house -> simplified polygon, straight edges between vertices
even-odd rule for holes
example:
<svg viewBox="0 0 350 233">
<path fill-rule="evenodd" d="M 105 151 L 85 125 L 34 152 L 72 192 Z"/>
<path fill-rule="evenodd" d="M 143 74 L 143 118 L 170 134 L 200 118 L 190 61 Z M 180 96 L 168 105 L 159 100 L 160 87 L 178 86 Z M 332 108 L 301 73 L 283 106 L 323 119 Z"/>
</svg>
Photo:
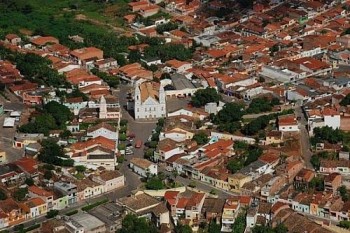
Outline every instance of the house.
<svg viewBox="0 0 350 233">
<path fill-rule="evenodd" d="M 191 108 L 185 107 L 187 108 L 183 108 L 167 113 L 168 117 L 181 116 L 189 116 L 199 120 L 203 120 L 209 116 L 209 114 L 204 111 L 202 110 L 204 109 L 196 108 Z"/>
<path fill-rule="evenodd" d="M 59 44 L 59 40 L 57 38 L 50 36 L 35 36 L 37 37 L 33 37 L 30 41 L 34 46 L 41 48 L 44 46 L 48 44 Z"/>
<path fill-rule="evenodd" d="M 189 70 L 190 69 L 192 69 L 192 64 L 188 62 L 181 61 L 174 59 L 173 60 L 169 60 L 165 62 L 166 68 L 166 72 L 171 73 L 169 72 L 176 73 L 183 73 Z"/>
<path fill-rule="evenodd" d="M 299 131 L 299 128 L 298 123 L 293 113 L 289 115 L 279 116 L 278 119 L 278 130 L 282 132 L 294 132 Z"/>
<path fill-rule="evenodd" d="M 294 187 L 299 190 L 299 189 L 304 190 L 302 189 L 307 189 L 309 186 L 309 184 L 311 181 L 316 175 L 316 174 L 314 171 L 304 168 L 302 169 L 301 169 L 295 177 L 294 180 Z"/>
<path fill-rule="evenodd" d="M 41 105 L 43 102 L 42 94 L 37 92 L 23 92 L 22 97 L 23 104 L 28 105 L 34 106 L 35 105 Z"/>
<path fill-rule="evenodd" d="M 24 157 L 20 159 L 15 161 L 14 164 L 25 173 L 25 175 L 29 177 L 34 178 L 38 176 L 38 164 L 36 160 L 32 158 Z"/>
<path fill-rule="evenodd" d="M 106 228 L 105 223 L 104 223 L 100 220 L 92 215 L 89 214 L 84 212 L 80 212 L 80 213 L 70 216 L 68 221 L 65 221 L 65 227 L 68 231 L 69 232 L 80 233 L 84 232 L 85 233 L 91 233 L 106 232 Z"/>
<path fill-rule="evenodd" d="M 150 81 L 153 79 L 153 75 L 152 71 L 147 70 L 142 67 L 140 63 L 133 63 L 120 67 L 118 70 L 118 76 L 122 79 L 126 81 L 131 83 L 131 84 L 135 85 L 138 80 L 143 81 L 147 80 Z"/>
<path fill-rule="evenodd" d="M 53 187 L 56 191 L 60 192 L 63 196 L 67 196 L 68 198 L 68 205 L 71 205 L 77 202 L 77 187 L 74 183 L 68 182 L 55 182 Z"/>
<path fill-rule="evenodd" d="M 190 130 L 184 129 L 180 127 L 176 127 L 171 129 L 170 129 L 160 133 L 159 140 L 161 141 L 167 138 L 170 139 L 171 139 L 177 142 L 182 142 L 188 139 L 192 139 L 194 135 L 194 133 Z"/>
<path fill-rule="evenodd" d="M 216 198 L 206 198 L 203 204 L 202 209 L 202 214 L 207 222 L 215 221 L 218 224 L 220 224 L 222 215 L 223 208 L 225 204 L 225 200 L 224 199 Z"/>
<path fill-rule="evenodd" d="M 108 139 L 113 140 L 118 140 L 118 133 L 116 128 L 108 123 L 103 122 L 101 123 L 96 125 L 88 128 L 87 132 L 87 136 L 93 138 L 95 138 L 101 136 Z"/>
<path fill-rule="evenodd" d="M 54 193 L 50 191 L 48 191 L 35 185 L 33 185 L 28 187 L 28 193 L 31 198 L 35 198 L 38 197 L 42 199 L 46 204 L 47 205 L 47 209 L 48 211 L 52 209 L 53 207 L 53 201 Z"/>
<path fill-rule="evenodd" d="M 250 182 L 252 180 L 251 176 L 245 175 L 241 173 L 237 172 L 239 173 L 232 174 L 234 175 L 229 175 L 228 180 L 229 186 L 230 184 L 230 188 L 234 193 L 235 191 L 240 192 L 241 187 L 246 183 Z"/>
<path fill-rule="evenodd" d="M 336 194 L 338 192 L 338 188 L 342 185 L 342 176 L 338 173 L 332 173 L 326 176 L 325 175 L 324 181 L 324 185 L 325 191 L 328 191 L 334 193 L 332 194 Z"/>
<path fill-rule="evenodd" d="M 83 165 L 96 169 L 97 167 L 102 166 L 109 170 L 115 170 L 116 160 L 116 141 L 100 136 L 83 142 L 78 142 L 71 145 L 68 149 L 66 154 L 77 163 Z"/>
<path fill-rule="evenodd" d="M 222 226 L 221 231 L 224 232 L 232 232 L 232 227 L 235 220 L 238 215 L 240 208 L 240 206 L 239 197 L 231 197 L 233 198 L 226 199 L 222 214 Z"/>
<path fill-rule="evenodd" d="M 134 106 L 135 119 L 155 119 L 167 116 L 166 115 L 166 107 L 165 94 L 164 87 L 160 84 L 153 82 L 143 82 L 135 87 L 135 108 Z"/>
<path fill-rule="evenodd" d="M 265 141 L 265 145 L 277 144 L 281 144 L 279 143 L 283 142 L 282 137 L 282 133 L 283 132 L 274 130 L 269 132 L 266 135 Z"/>
<path fill-rule="evenodd" d="M 157 175 L 158 173 L 158 169 L 157 164 L 155 164 L 145 159 L 137 158 L 132 158 L 130 162 L 130 168 L 137 174 L 143 177 L 147 177 L 150 175 Z"/>
<path fill-rule="evenodd" d="M 175 141 L 171 139 L 167 138 L 158 142 L 157 153 L 158 153 L 160 158 L 159 159 L 163 161 L 167 160 L 173 156 L 173 155 L 180 154 L 184 152 L 184 148 L 180 145 Z"/>
<path fill-rule="evenodd" d="M 144 217 L 155 223 L 156 226 L 159 227 L 163 224 L 169 224 L 170 220 L 169 211 L 164 204 L 155 198 L 148 195 L 143 192 L 139 192 L 129 197 L 124 197 L 117 200 L 117 204 L 121 206 L 125 207 L 127 213 L 135 214 L 141 217 Z"/>
<path fill-rule="evenodd" d="M 17 36 L 19 35 L 13 34 L 7 34 L 5 37 L 5 42 L 10 43 L 14 45 L 19 45 L 17 44 L 21 43 L 21 37 Z"/>
<path fill-rule="evenodd" d="M 75 182 L 75 184 L 77 187 L 77 192 L 76 194 L 77 198 L 77 202 L 78 202 L 91 198 L 98 196 L 104 193 L 104 185 L 103 185 L 99 183 L 95 182 L 88 178 L 85 178 L 81 180 Z"/>
<path fill-rule="evenodd" d="M 285 182 L 285 178 L 282 176 L 277 176 L 272 179 L 262 188 L 260 193 L 263 198 L 265 197 L 266 198 L 275 194 L 279 191 L 280 191 L 282 187 L 286 184 Z"/>
<path fill-rule="evenodd" d="M 339 173 L 342 175 L 349 175 L 350 173 L 350 161 L 348 160 L 331 160 L 321 159 L 320 164 L 320 169 L 319 169 L 321 173 L 329 173 L 327 174 L 335 173 Z"/>
<path fill-rule="evenodd" d="M 122 227 L 123 212 L 124 208 L 114 203 L 106 203 L 108 204 L 101 205 L 97 207 L 90 211 L 89 210 L 89 214 L 93 215 L 104 223 L 105 223 L 106 227 L 106 232 L 110 233 L 115 232 Z"/>
<path fill-rule="evenodd" d="M 108 192 L 113 190 L 124 186 L 125 184 L 125 177 L 120 172 L 116 171 L 111 171 L 105 170 L 107 171 L 103 171 L 94 175 L 92 175 L 92 181 L 103 185 L 104 187 L 104 192 Z"/>
<path fill-rule="evenodd" d="M 103 59 L 103 51 L 100 49 L 93 47 L 88 47 L 84 48 L 76 49 L 70 52 L 71 57 L 80 65 L 84 65 L 87 62 L 92 59 L 96 61 L 102 59 Z"/>
<path fill-rule="evenodd" d="M 26 218 L 35 218 L 43 215 L 47 213 L 48 211 L 47 207 L 47 203 L 42 199 L 39 197 L 35 197 L 37 198 L 32 198 L 22 204 L 20 204 L 25 212 L 26 212 Z"/>
<path fill-rule="evenodd" d="M 158 13 L 160 9 L 161 8 L 157 5 L 152 5 L 154 4 L 146 6 L 141 6 L 139 12 L 138 10 L 138 14 L 145 18 L 148 17 L 149 17 Z"/>
<path fill-rule="evenodd" d="M 11 198 L 8 198 L 8 199 L 0 201 L 0 223 L 1 221 L 4 226 L 14 226 L 19 224 L 23 222 L 26 218 L 25 212 L 19 204 Z"/>
</svg>

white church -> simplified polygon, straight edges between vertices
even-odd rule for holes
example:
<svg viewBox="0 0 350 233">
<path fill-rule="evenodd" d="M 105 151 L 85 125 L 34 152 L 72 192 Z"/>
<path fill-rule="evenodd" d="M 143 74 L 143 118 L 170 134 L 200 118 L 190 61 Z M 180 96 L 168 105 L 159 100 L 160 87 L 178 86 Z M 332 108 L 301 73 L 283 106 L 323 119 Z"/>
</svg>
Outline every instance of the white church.
<svg viewBox="0 0 350 233">
<path fill-rule="evenodd" d="M 154 82 L 150 81 L 146 81 L 135 85 L 135 90 L 134 111 L 135 115 L 135 119 L 149 119 L 147 120 L 161 118 L 166 116 L 166 97 L 165 93 L 164 88 L 161 84 Z"/>
</svg>

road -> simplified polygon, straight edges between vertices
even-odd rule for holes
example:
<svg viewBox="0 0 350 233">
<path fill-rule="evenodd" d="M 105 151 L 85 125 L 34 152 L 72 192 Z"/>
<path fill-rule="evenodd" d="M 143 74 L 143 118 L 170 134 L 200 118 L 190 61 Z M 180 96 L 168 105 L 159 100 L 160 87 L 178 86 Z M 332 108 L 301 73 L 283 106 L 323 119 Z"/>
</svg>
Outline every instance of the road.
<svg viewBox="0 0 350 233">
<path fill-rule="evenodd" d="M 2 127 L 5 117 L 9 117 L 9 113 L 5 113 L 4 115 L 0 116 L 0 149 L 6 152 L 6 161 L 3 162 L 6 163 L 12 162 L 17 160 L 23 156 L 24 151 L 23 149 L 15 148 L 13 146 L 13 140 L 15 135 L 16 129 L 16 127 L 18 123 L 16 122 L 14 128 L 2 128 Z M 23 103 L 18 99 L 18 97 L 11 93 L 7 91 L 4 92 L 9 100 L 5 99 L 1 94 L 0 97 L 0 104 L 3 104 L 5 110 L 22 111 L 23 111 L 24 107 Z"/>
<path fill-rule="evenodd" d="M 301 154 L 304 160 L 305 164 L 307 168 L 313 169 L 313 167 L 311 163 L 310 162 L 312 154 L 311 149 L 310 151 L 311 146 L 310 145 L 310 141 L 308 132 L 307 127 L 307 121 L 304 114 L 301 106 L 296 106 L 295 110 L 296 118 L 297 116 L 300 120 L 299 119 L 300 137 L 300 145 Z"/>
</svg>

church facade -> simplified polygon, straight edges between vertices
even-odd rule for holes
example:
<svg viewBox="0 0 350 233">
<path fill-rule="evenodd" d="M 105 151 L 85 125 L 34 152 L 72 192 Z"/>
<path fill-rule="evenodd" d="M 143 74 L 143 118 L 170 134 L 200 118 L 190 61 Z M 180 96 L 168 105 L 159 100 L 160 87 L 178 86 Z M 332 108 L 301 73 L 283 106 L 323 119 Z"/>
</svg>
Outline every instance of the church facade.
<svg viewBox="0 0 350 233">
<path fill-rule="evenodd" d="M 135 105 L 134 107 L 135 119 L 145 119 L 149 120 L 154 119 L 161 118 L 166 116 L 166 100 L 165 93 L 164 89 L 162 85 L 155 82 L 147 81 L 136 85 L 135 90 Z"/>
</svg>

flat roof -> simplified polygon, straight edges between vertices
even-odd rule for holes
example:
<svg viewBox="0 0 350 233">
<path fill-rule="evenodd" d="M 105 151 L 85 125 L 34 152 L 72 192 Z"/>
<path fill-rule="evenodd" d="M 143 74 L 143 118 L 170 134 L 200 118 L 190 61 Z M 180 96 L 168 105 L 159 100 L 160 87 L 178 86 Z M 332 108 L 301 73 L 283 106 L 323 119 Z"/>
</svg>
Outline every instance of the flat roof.
<svg viewBox="0 0 350 233">
<path fill-rule="evenodd" d="M 6 117 L 4 120 L 3 127 L 14 127 L 15 123 L 15 118 Z"/>
<path fill-rule="evenodd" d="M 191 81 L 187 79 L 184 75 L 178 74 L 177 73 L 172 75 L 171 74 L 171 79 L 176 90 L 191 89 L 196 88 Z"/>
<path fill-rule="evenodd" d="M 86 213 L 79 213 L 72 216 L 71 217 L 72 220 L 77 223 L 85 229 L 83 230 L 90 231 L 96 229 L 106 224 L 103 223 L 103 222 L 94 216 Z"/>
<path fill-rule="evenodd" d="M 10 114 L 11 117 L 20 117 L 21 116 L 21 112 L 19 111 L 12 111 Z"/>
</svg>

